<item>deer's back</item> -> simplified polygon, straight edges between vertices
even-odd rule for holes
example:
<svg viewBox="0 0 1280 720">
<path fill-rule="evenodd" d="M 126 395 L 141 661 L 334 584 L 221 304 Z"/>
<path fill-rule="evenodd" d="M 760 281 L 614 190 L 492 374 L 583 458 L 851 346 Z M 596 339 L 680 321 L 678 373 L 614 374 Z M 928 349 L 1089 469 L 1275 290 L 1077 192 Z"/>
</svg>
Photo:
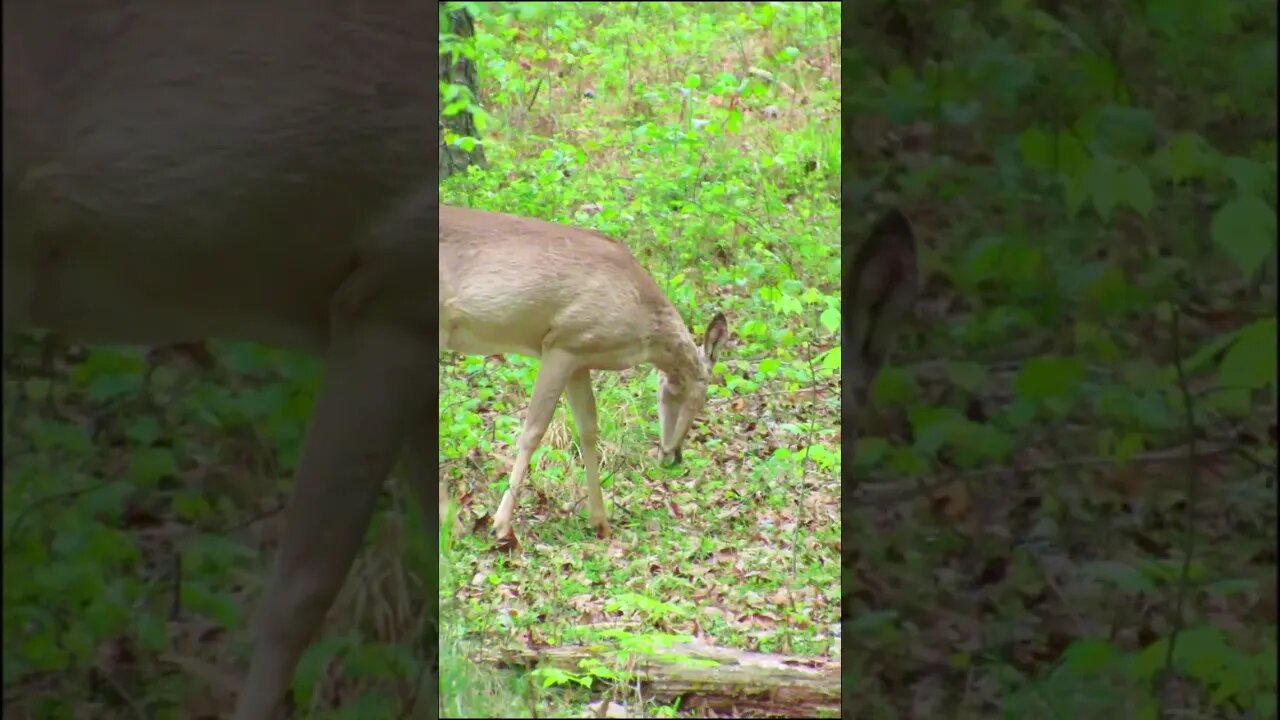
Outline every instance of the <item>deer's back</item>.
<svg viewBox="0 0 1280 720">
<path fill-rule="evenodd" d="M 412 0 L 371 5 L 303 0 L 203 2 L 199 0 L 137 0 L 120 2 L 9 0 L 4 3 L 5 326 L 40 326 L 101 340 L 166 343 L 218 335 L 313 348 L 324 346 L 328 300 L 353 264 L 358 239 L 398 202 L 426 183 L 435 122 L 431 85 L 418 70 L 434 59 L 436 38 L 427 37 L 431 6 Z"/>
<path fill-rule="evenodd" d="M 643 361 L 648 337 L 680 319 L 655 282 L 626 247 L 594 231 L 505 214 L 442 206 L 440 217 L 440 282 L 441 344 L 448 349 L 475 354 L 517 353 L 538 356 L 545 345 L 566 348 L 589 360 L 591 366 L 606 369 L 628 367 Z"/>
</svg>

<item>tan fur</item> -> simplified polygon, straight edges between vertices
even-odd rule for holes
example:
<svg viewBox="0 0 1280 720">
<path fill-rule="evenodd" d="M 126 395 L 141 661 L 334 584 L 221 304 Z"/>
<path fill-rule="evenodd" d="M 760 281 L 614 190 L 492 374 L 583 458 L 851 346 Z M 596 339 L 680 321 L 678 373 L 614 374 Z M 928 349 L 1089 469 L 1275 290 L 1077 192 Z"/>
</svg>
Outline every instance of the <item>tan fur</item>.
<svg viewBox="0 0 1280 720">
<path fill-rule="evenodd" d="M 3 2 L 4 330 L 49 329 L 83 341 L 164 345 L 216 338 L 253 341 L 313 353 L 325 361 L 325 376 L 302 448 L 274 562 L 255 618 L 248 672 L 236 700 L 234 720 L 275 720 L 283 715 L 299 657 L 317 634 L 358 553 L 384 483 L 399 456 L 407 461 L 406 481 L 424 514 L 438 461 L 428 448 L 435 417 L 428 273 L 435 260 L 436 183 L 429 162 L 436 138 L 423 130 L 439 117 L 435 90 L 404 69 L 426 67 L 438 53 L 432 6 L 406 0 L 369 4 L 274 0 L 268 3 L 213 3 L 188 0 L 66 0 L 55 5 L 37 0 Z"/>
<path fill-rule="evenodd" d="M 514 353 L 537 357 L 542 360 L 507 491 L 495 517 L 495 528 L 501 541 L 512 543 L 511 520 L 530 457 L 542 439 L 561 392 L 566 392 L 580 432 L 586 474 L 591 524 L 602 537 L 609 531 L 599 483 L 595 400 L 590 385 L 590 370 L 620 370 L 644 363 L 654 364 L 664 375 L 659 399 L 664 461 L 678 461 L 683 439 L 694 416 L 704 406 L 711 365 L 728 332 L 722 315 L 712 320 L 702 348 L 695 343 L 678 312 L 627 248 L 598 232 L 506 214 L 443 206 L 440 219 L 440 349 L 479 355 Z"/>
</svg>

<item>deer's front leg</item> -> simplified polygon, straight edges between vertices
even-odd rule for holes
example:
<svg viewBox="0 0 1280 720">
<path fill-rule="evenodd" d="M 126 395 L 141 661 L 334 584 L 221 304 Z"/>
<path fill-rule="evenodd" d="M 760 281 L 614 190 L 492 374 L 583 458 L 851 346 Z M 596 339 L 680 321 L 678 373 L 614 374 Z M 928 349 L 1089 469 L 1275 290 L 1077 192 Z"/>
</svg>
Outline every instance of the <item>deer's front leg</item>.
<svg viewBox="0 0 1280 720">
<path fill-rule="evenodd" d="M 596 405 L 591 385 L 590 369 L 584 368 L 572 374 L 567 387 L 567 395 L 579 434 L 579 439 L 585 470 L 585 477 L 588 500 L 590 526 L 595 529 L 599 538 L 606 538 L 609 534 L 609 527 L 600 484 L 599 472 L 598 429 Z"/>
<path fill-rule="evenodd" d="M 366 534 L 379 491 L 405 441 L 408 428 L 417 421 L 428 398 L 430 343 L 403 329 L 380 324 L 356 323 L 334 331 L 327 359 L 326 376 L 306 438 L 293 491 L 284 519 L 284 530 L 275 566 L 258 617 L 248 678 L 240 696 L 235 715 L 236 720 L 272 720 L 281 716 L 299 656 L 313 637 L 341 587 Z"/>
</svg>

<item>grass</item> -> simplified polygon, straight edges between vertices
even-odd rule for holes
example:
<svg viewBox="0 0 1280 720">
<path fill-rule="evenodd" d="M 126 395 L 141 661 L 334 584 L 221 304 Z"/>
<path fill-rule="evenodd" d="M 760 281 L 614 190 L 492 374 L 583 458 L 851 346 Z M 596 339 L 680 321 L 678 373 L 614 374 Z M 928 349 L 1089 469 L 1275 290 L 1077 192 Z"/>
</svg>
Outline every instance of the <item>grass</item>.
<svg viewBox="0 0 1280 720">
<path fill-rule="evenodd" d="M 213 344 L 216 366 L 205 370 L 173 357 L 149 361 L 145 349 L 51 344 L 49 368 L 36 367 L 42 348 L 19 337 L 6 345 L 4 531 L 5 718 L 181 718 L 228 714 L 247 660 L 248 609 L 256 607 L 279 530 L 281 510 L 319 378 L 316 360 L 241 343 Z M 426 545 L 418 515 L 398 483 L 390 483 L 367 541 L 317 643 L 305 653 L 294 688 L 299 718 L 392 717 L 415 705 L 426 670 L 422 648 L 425 614 Z"/>
<path fill-rule="evenodd" d="M 600 420 L 603 484 L 614 537 L 597 541 L 587 528 L 582 472 L 568 410 L 559 410 L 534 460 L 514 525 L 523 547 L 512 558 L 493 553 L 492 534 L 477 531 L 446 545 L 442 562 L 442 698 L 448 716 L 579 712 L 602 677 L 626 669 L 619 647 L 662 635 L 687 636 L 745 650 L 825 657 L 838 652 L 839 451 L 838 435 L 840 7 L 835 3 L 784 5 L 526 3 L 479 7 L 474 43 L 485 124 L 481 136 L 489 167 L 452 177 L 441 186 L 442 202 L 592 227 L 628 244 L 699 336 L 716 310 L 728 315 L 732 337 L 717 366 L 707 410 L 691 430 L 683 465 L 670 471 L 656 464 L 656 372 L 648 367 L 594 376 Z M 503 490 L 538 363 L 532 358 L 443 357 L 440 406 L 441 471 L 469 524 L 492 514 Z M 476 649 L 543 645 L 596 645 L 605 668 L 568 677 L 542 672 L 529 679 L 474 667 Z M 635 705 L 622 682 L 611 693 L 616 701 Z M 671 715 L 681 708 L 658 701 L 647 712 Z"/>
</svg>

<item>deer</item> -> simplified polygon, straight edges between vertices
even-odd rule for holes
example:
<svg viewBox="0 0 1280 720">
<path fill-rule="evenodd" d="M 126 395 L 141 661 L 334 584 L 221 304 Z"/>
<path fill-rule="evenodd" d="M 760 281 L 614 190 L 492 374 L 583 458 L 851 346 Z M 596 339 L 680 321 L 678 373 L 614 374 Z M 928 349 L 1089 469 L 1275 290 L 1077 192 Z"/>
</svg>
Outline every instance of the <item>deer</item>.
<svg viewBox="0 0 1280 720">
<path fill-rule="evenodd" d="M 912 310 L 918 295 L 917 255 L 914 234 L 908 221 L 901 211 L 895 208 L 882 213 L 865 236 L 846 226 L 842 228 L 842 258 L 841 283 L 844 302 L 842 310 L 842 429 L 846 440 L 843 454 L 850 468 L 857 442 L 859 416 L 865 408 L 873 382 L 892 350 L 896 337 Z M 844 533 L 857 533 L 854 523 L 856 477 L 842 469 L 841 513 Z M 850 544 L 846 540 L 841 555 L 841 592 L 844 599 L 850 598 L 855 590 L 856 570 Z M 857 701 L 853 682 L 842 685 L 841 707 L 854 707 Z M 842 603 L 841 624 L 848 623 L 850 603 Z"/>
<path fill-rule="evenodd" d="M 916 302 L 919 283 L 915 239 L 910 224 L 900 210 L 890 209 L 878 218 L 865 238 L 846 229 L 842 234 L 842 290 L 845 300 L 841 326 L 844 363 L 842 402 L 842 425 L 851 438 L 850 448 L 856 446 L 856 417 L 866 405 L 871 385 L 893 348 L 897 336 Z"/>
<path fill-rule="evenodd" d="M 695 343 L 679 312 L 626 246 L 597 231 L 508 214 L 441 205 L 440 212 L 439 257 L 439 349 L 474 355 L 516 354 L 538 358 L 540 363 L 506 490 L 492 520 L 499 547 L 509 550 L 519 545 L 512 524 L 520 490 L 527 477 L 532 454 L 541 443 L 561 394 L 565 394 L 577 428 L 586 484 L 590 526 L 602 540 L 611 532 L 600 486 L 597 411 L 591 383 L 592 370 L 617 371 L 648 363 L 660 370 L 658 400 L 661 464 L 668 467 L 682 463 L 682 446 L 695 417 L 706 404 L 712 369 L 730 333 L 724 313 L 716 313 L 707 325 L 701 344 Z M 440 487 L 441 524 L 445 523 L 446 491 Z"/>
<path fill-rule="evenodd" d="M 437 7 L 417 0 L 391 0 L 374 4 L 278 0 L 270 3 L 124 0 L 120 2 L 13 0 L 3 3 L 4 330 L 50 330 L 84 341 L 166 346 L 217 338 L 250 341 L 319 355 L 326 372 L 306 434 L 275 558 L 253 628 L 253 647 L 234 710 L 235 720 L 270 720 L 283 716 L 299 656 L 316 635 L 361 546 L 385 480 L 402 457 L 409 491 L 428 526 L 428 480 L 435 473 L 434 316 L 429 301 L 429 272 L 437 263 L 438 204 L 434 176 L 438 115 L 436 90 L 426 71 L 438 61 Z"/>
</svg>

